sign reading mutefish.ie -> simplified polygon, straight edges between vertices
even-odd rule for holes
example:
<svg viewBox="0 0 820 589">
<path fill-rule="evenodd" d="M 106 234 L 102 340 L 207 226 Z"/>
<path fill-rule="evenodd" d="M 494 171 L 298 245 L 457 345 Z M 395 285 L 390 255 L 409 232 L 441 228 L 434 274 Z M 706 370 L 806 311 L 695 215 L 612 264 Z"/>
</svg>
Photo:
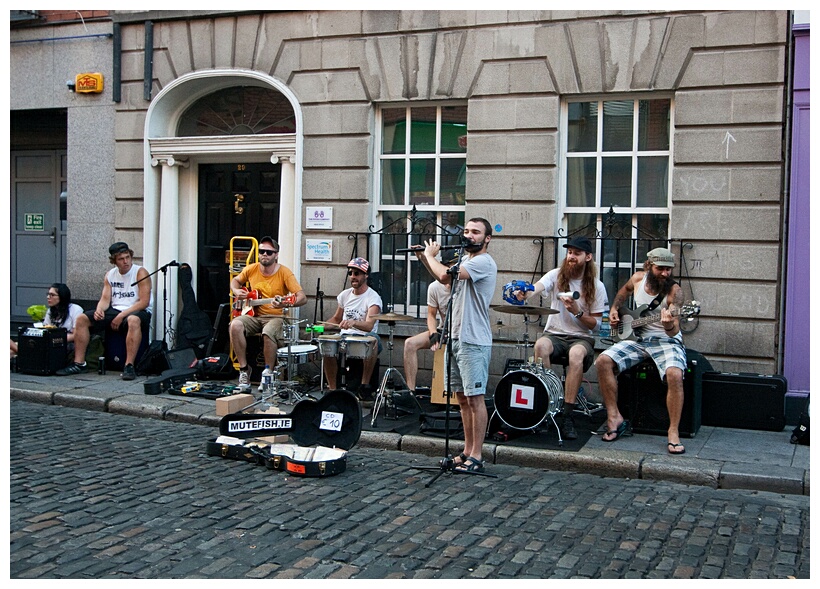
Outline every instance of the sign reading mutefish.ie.
<svg viewBox="0 0 820 589">
<path fill-rule="evenodd" d="M 44 213 L 24 213 L 24 231 L 44 231 Z"/>
</svg>

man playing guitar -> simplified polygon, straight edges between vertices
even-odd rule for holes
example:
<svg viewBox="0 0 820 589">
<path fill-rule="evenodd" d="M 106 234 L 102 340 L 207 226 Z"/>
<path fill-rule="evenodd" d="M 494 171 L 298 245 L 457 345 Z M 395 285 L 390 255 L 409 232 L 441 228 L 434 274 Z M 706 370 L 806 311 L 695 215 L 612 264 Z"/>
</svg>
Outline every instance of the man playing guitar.
<svg viewBox="0 0 820 589">
<path fill-rule="evenodd" d="M 232 319 L 229 328 L 231 345 L 240 368 L 238 385 L 243 389 L 249 387 L 251 371 L 247 361 L 247 336 L 262 333 L 264 359 L 266 364 L 271 367 L 276 365 L 278 347 L 285 345 L 282 314 L 282 309 L 286 307 L 296 307 L 304 305 L 307 300 L 303 290 L 290 269 L 278 263 L 279 245 L 271 236 L 264 236 L 259 242 L 258 253 L 260 262 L 247 265 L 240 274 L 231 280 L 230 287 L 238 303 L 244 307 L 253 309 L 253 313 L 241 313 Z M 259 299 L 272 299 L 268 303 L 256 306 L 246 304 L 251 293 Z"/>
<path fill-rule="evenodd" d="M 657 248 L 648 252 L 643 271 L 636 272 L 618 292 L 613 301 L 609 316 L 612 329 L 617 330 L 620 319 L 619 310 L 631 295 L 637 306 L 646 305 L 660 308 L 660 322 L 643 326 L 639 341 L 621 340 L 601 354 L 596 361 L 600 389 L 607 412 L 606 431 L 601 438 L 606 442 L 613 442 L 623 435 L 631 435 L 630 423 L 620 414 L 617 403 L 618 385 L 615 373 L 627 370 L 650 357 L 667 383 L 667 408 L 670 420 L 667 449 L 670 454 L 682 454 L 686 451 L 679 438 L 679 426 L 684 402 L 683 375 L 687 367 L 686 354 L 676 311 L 683 303 L 682 288 L 670 277 L 675 264 L 674 254 L 666 248 Z"/>
</svg>

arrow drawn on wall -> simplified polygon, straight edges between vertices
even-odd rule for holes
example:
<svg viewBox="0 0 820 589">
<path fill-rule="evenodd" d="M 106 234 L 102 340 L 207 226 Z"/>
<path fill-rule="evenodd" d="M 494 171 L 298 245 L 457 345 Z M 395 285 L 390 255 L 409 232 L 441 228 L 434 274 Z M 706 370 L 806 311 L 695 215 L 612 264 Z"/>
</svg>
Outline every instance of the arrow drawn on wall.
<svg viewBox="0 0 820 589">
<path fill-rule="evenodd" d="M 721 143 L 726 143 L 726 159 L 730 158 L 729 157 L 729 151 L 730 143 L 732 142 L 736 142 L 736 139 L 732 136 L 730 132 L 727 131 L 725 136 Z"/>
</svg>

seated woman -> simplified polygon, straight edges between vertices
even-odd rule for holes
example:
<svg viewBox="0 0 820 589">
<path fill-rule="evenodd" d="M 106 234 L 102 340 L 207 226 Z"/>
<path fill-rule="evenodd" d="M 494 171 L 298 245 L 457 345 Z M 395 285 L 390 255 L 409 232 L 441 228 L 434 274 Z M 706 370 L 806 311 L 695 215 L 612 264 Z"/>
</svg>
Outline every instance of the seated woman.
<svg viewBox="0 0 820 589">
<path fill-rule="evenodd" d="M 82 307 L 71 302 L 71 292 L 68 286 L 62 283 L 54 283 L 49 288 L 47 294 L 47 310 L 43 320 L 43 325 L 65 328 L 67 332 L 67 347 L 69 352 L 73 352 L 74 328 L 77 317 L 83 313 Z M 18 354 L 18 345 L 14 340 L 10 340 L 10 350 L 12 358 Z"/>
</svg>

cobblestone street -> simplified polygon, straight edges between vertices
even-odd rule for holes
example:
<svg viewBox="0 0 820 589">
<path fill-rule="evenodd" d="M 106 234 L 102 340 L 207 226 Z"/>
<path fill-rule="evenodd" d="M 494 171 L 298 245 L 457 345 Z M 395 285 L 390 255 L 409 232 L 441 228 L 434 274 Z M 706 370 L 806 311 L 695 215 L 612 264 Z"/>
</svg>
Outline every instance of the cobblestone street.
<svg viewBox="0 0 820 589">
<path fill-rule="evenodd" d="M 413 467 L 436 467 L 435 459 L 403 452 L 352 448 L 346 473 L 326 478 L 297 478 L 247 463 L 207 456 L 204 445 L 218 434 L 215 428 L 12 400 L 11 404 L 10 497 L 10 578 L 513 578 L 809 578 L 809 497 L 748 491 L 722 490 L 655 481 L 622 480 L 504 465 L 487 466 L 499 478 L 447 475 L 424 487 L 436 472 Z"/>
</svg>

